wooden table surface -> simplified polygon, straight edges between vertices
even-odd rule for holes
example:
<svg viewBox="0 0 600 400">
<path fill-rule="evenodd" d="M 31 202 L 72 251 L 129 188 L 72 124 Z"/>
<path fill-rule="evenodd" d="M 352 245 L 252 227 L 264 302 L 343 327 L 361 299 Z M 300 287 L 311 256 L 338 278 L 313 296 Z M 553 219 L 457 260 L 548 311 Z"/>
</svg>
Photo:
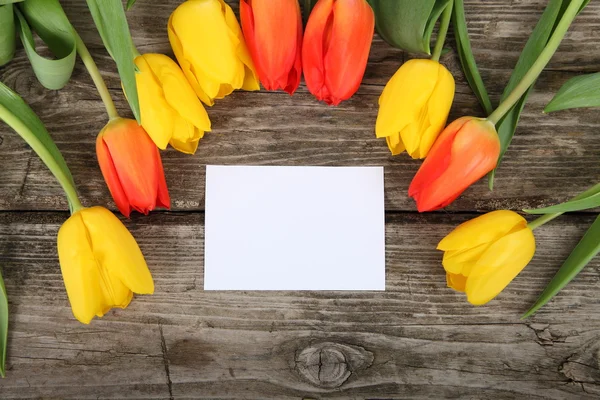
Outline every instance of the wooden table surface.
<svg viewBox="0 0 600 400">
<path fill-rule="evenodd" d="M 600 397 L 600 261 L 594 260 L 569 286 L 531 319 L 520 320 L 596 216 L 592 213 L 573 213 L 535 231 L 539 250 L 531 263 L 496 300 L 483 307 L 471 307 L 463 296 L 447 288 L 436 243 L 456 225 L 488 210 L 536 207 L 563 201 L 597 182 L 600 172 L 600 114 L 596 108 L 543 115 L 542 108 L 569 77 L 600 70 L 600 4 L 592 1 L 575 23 L 531 95 L 514 140 L 499 171 L 495 191 L 489 192 L 485 180 L 476 184 L 446 210 L 419 215 L 406 192 L 419 163 L 405 155 L 391 157 L 384 142 L 373 137 L 378 97 L 390 76 L 410 55 L 392 48 L 375 36 L 363 84 L 353 98 L 334 108 L 316 102 L 303 83 L 293 98 L 282 92 L 236 92 L 208 110 L 213 126 L 193 157 L 169 149 L 162 154 L 173 205 L 171 212 L 157 211 L 146 217 L 136 214 L 125 223 L 140 244 L 155 279 L 156 291 L 153 296 L 138 296 L 126 310 L 116 310 L 86 326 L 73 319 L 61 277 L 56 250 L 56 232 L 68 216 L 66 200 L 58 184 L 30 148 L 4 124 L 0 125 L 0 264 L 6 283 L 10 306 L 10 328 L 6 379 L 0 380 L 0 398 L 163 399 L 246 399 L 480 398 L 592 399 Z M 387 284 L 385 292 L 203 292 L 204 181 L 206 164 L 310 165 L 383 165 L 385 170 Z M 23 96 L 44 121 L 71 168 L 84 204 L 115 207 L 97 166 L 94 138 L 106 122 L 103 106 L 80 61 L 70 82 L 62 91 L 48 91 L 38 83 L 21 48 L 13 62 L 0 69 L 0 79 Z M 543 0 L 466 0 L 467 17 L 475 54 L 493 100 L 497 101 L 523 46 L 546 4 Z M 180 1 L 142 0 L 127 15 L 139 51 L 171 54 L 166 31 L 167 18 Z M 130 116 L 113 63 L 102 46 L 83 0 L 64 0 L 63 6 L 95 57 L 122 114 Z M 483 114 L 460 69 L 452 40 L 452 50 L 441 59 L 455 75 L 457 86 L 451 117 Z"/>
</svg>

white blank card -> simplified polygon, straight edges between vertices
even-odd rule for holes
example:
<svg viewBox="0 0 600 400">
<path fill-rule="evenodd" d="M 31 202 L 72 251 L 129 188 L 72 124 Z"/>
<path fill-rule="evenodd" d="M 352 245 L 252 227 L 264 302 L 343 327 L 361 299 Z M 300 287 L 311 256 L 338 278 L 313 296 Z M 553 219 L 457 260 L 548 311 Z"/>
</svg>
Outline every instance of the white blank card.
<svg viewBox="0 0 600 400">
<path fill-rule="evenodd" d="M 284 166 L 209 166 L 206 172 L 205 251 L 204 290 L 385 290 L 385 241 L 384 180 L 382 167 L 306 167 Z"/>
</svg>

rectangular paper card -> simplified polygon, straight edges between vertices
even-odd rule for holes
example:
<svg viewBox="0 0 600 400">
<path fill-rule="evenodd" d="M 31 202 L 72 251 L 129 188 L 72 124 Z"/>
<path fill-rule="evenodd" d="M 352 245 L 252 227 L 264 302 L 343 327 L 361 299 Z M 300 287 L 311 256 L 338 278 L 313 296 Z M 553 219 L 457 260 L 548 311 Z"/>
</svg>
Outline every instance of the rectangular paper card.
<svg viewBox="0 0 600 400">
<path fill-rule="evenodd" d="M 287 166 L 209 166 L 206 172 L 205 255 L 204 290 L 385 290 L 385 239 L 384 180 L 382 167 L 309 167 Z"/>
</svg>

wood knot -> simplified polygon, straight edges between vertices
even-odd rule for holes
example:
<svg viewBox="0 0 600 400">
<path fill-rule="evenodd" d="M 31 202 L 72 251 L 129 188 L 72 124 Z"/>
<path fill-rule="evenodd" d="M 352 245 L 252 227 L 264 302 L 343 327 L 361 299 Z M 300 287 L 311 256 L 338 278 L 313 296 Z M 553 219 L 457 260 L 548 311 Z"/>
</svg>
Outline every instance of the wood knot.
<svg viewBox="0 0 600 400">
<path fill-rule="evenodd" d="M 297 353 L 295 361 L 296 369 L 302 377 L 315 386 L 322 388 L 335 388 L 340 386 L 349 378 L 351 374 L 369 367 L 372 363 L 374 358 L 372 353 L 361 347 L 357 346 L 327 342 L 321 342 L 310 346 Z"/>
</svg>

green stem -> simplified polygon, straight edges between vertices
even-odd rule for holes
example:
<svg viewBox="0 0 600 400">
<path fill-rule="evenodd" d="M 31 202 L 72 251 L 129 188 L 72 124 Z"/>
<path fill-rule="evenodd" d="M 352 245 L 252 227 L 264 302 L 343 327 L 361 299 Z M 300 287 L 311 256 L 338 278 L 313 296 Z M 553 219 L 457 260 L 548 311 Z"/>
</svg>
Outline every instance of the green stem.
<svg viewBox="0 0 600 400">
<path fill-rule="evenodd" d="M 446 7 L 442 15 L 440 26 L 436 43 L 431 59 L 435 61 L 439 61 L 443 48 L 447 34 L 452 14 L 452 11 L 454 3 L 453 1 L 450 1 Z"/>
<path fill-rule="evenodd" d="M 528 224 L 529 228 L 533 230 L 556 218 L 565 212 L 558 212 L 556 213 L 545 214 L 529 223 Z M 596 192 L 600 187 L 600 183 L 597 184 L 569 200 L 570 201 L 576 201 L 586 197 L 592 193 Z"/>
<path fill-rule="evenodd" d="M 98 91 L 103 102 L 110 120 L 119 118 L 119 115 L 106 85 L 96 65 L 87 48 L 79 35 L 75 31 L 76 45 L 77 53 L 78 53 L 90 75 Z"/>
<path fill-rule="evenodd" d="M 556 218 L 563 214 L 563 212 L 559 212 L 561 213 L 546 214 L 528 223 L 528 227 L 532 230 L 533 230 Z"/>
<path fill-rule="evenodd" d="M 580 10 L 582 5 L 585 0 L 573 0 L 570 3 L 549 40 L 537 59 L 519 83 L 502 103 L 491 113 L 487 119 L 495 124 L 512 108 L 535 81 L 546 66 L 556 51 L 568 29 L 570 25 Z"/>
<path fill-rule="evenodd" d="M 0 104 L 0 120 L 4 121 L 24 139 L 36 153 L 56 178 L 65 192 L 68 199 L 72 215 L 83 207 L 78 197 L 77 192 L 71 177 L 66 174 L 54 157 L 40 141 L 36 139 L 35 135 L 31 131 L 22 121 L 5 107 Z"/>
</svg>

